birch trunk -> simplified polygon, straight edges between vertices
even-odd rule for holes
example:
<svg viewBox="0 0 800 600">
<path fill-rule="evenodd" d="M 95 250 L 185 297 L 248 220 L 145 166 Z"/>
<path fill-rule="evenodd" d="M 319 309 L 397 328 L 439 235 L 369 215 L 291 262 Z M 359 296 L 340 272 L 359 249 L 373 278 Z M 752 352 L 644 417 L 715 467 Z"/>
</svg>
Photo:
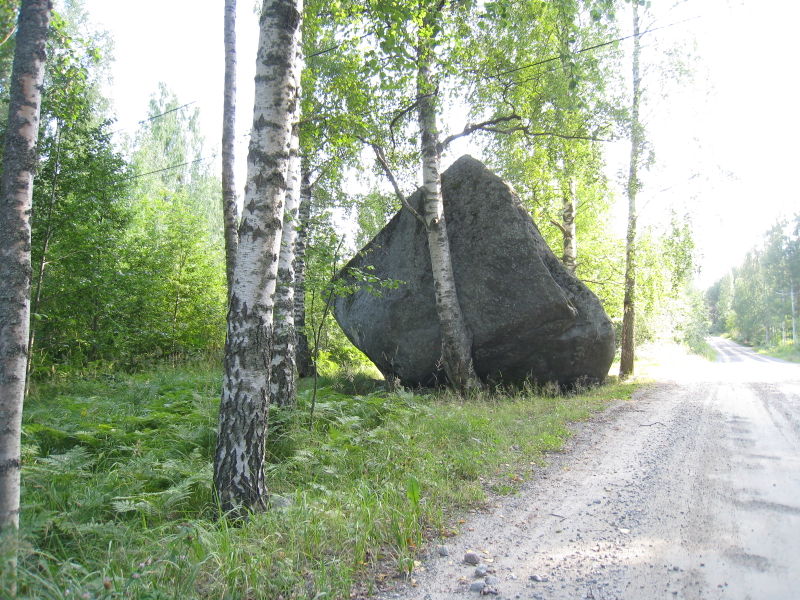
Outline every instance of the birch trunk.
<svg viewBox="0 0 800 600">
<path fill-rule="evenodd" d="M 226 262 L 226 273 L 229 295 L 233 285 L 236 251 L 238 243 L 238 224 L 239 218 L 234 170 L 235 158 L 234 151 L 235 145 L 236 79 L 236 0 L 225 0 L 224 13 L 224 49 L 225 57 L 222 147 L 222 200 Z"/>
<path fill-rule="evenodd" d="M 636 274 L 636 227 L 637 223 L 636 198 L 639 184 L 638 179 L 638 168 L 643 136 L 642 127 L 639 121 L 640 89 L 641 78 L 639 69 L 640 49 L 640 40 L 639 21 L 637 4 L 633 2 L 633 28 L 632 85 L 631 126 L 631 146 L 629 172 L 627 187 L 628 205 L 628 218 L 626 246 L 625 288 L 623 306 L 623 321 L 619 378 L 625 378 L 633 374 L 635 354 L 635 296 Z"/>
<path fill-rule="evenodd" d="M 431 260 L 437 313 L 440 325 L 443 365 L 450 385 L 462 392 L 481 387 L 480 382 L 475 372 L 471 353 L 472 347 L 471 335 L 467 329 L 458 299 L 453 271 L 441 189 L 440 155 L 435 98 L 437 87 L 432 70 L 432 47 L 422 42 L 418 51 L 417 93 L 418 97 L 418 120 L 421 137 L 421 152 L 422 158 L 424 217 Z"/>
<path fill-rule="evenodd" d="M 267 432 L 273 313 L 284 204 L 288 183 L 290 153 L 299 117 L 300 55 L 302 0 L 265 0 L 261 12 L 253 123 L 248 159 L 247 181 L 229 307 L 222 393 L 219 416 L 218 441 L 215 456 L 214 484 L 222 510 L 239 513 L 266 508 L 267 492 L 264 477 L 264 445 Z"/>
<path fill-rule="evenodd" d="M 575 181 L 571 178 L 567 189 L 563 196 L 562 215 L 563 251 L 563 265 L 574 275 L 576 271 L 577 263 L 577 240 L 576 225 L 575 221 L 577 202 Z"/>
<path fill-rule="evenodd" d="M 19 521 L 20 479 L 20 439 L 29 335 L 31 268 L 31 229 L 32 189 L 37 160 L 36 151 L 40 117 L 41 88 L 43 83 L 46 41 L 52 6 L 49 0 L 23 0 L 20 9 L 10 90 L 9 112 L 4 147 L 2 178 L 0 182 L 0 561 L 0 571 L 9 576 L 2 579 L 11 583 L 8 589 L 0 589 L 0 596 L 15 594 L 16 559 Z"/>
<path fill-rule="evenodd" d="M 297 337 L 296 356 L 296 365 L 299 377 L 307 377 L 313 374 L 313 364 L 306 332 L 305 313 L 305 257 L 310 219 L 312 196 L 312 187 L 308 170 L 304 165 L 302 171 L 300 201 L 298 219 L 298 228 L 295 247 L 294 271 L 295 275 L 294 294 L 294 324 Z"/>
<path fill-rule="evenodd" d="M 275 329 L 270 387 L 271 403 L 281 406 L 291 406 L 296 403 L 297 381 L 296 354 L 296 335 L 294 319 L 294 291 L 295 277 L 294 268 L 295 246 L 297 235 L 298 212 L 300 201 L 300 161 L 297 135 L 295 133 L 290 158 L 288 186 L 286 196 L 278 270 L 278 285 L 276 291 L 274 313 Z"/>
</svg>

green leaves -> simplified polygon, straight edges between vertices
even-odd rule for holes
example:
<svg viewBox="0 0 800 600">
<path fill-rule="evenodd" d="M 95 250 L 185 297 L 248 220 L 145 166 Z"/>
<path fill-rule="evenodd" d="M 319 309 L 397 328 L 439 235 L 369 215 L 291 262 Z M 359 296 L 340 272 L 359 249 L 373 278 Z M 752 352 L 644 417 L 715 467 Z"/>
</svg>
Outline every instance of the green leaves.
<svg viewBox="0 0 800 600">
<path fill-rule="evenodd" d="M 415 514 L 419 512 L 422 493 L 422 488 L 418 479 L 413 475 L 409 475 L 406 480 L 406 497 L 409 501 Z"/>
<path fill-rule="evenodd" d="M 795 214 L 791 219 L 778 221 L 764 234 L 760 244 L 750 250 L 740 264 L 719 280 L 708 290 L 706 296 L 715 332 L 728 332 L 738 340 L 766 347 L 779 347 L 785 343 L 796 347 L 799 342 L 791 337 L 797 329 L 797 314 L 800 301 L 800 214 Z"/>
</svg>

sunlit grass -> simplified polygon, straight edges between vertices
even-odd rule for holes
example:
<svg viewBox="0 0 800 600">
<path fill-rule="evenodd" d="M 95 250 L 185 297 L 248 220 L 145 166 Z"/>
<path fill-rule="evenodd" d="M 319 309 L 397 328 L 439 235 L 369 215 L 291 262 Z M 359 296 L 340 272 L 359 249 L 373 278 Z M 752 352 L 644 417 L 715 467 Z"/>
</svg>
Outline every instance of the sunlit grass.
<svg viewBox="0 0 800 600">
<path fill-rule="evenodd" d="M 20 597 L 27 598 L 347 598 L 356 583 L 365 590 L 385 577 L 411 571 L 420 548 L 432 537 L 453 534 L 458 515 L 484 502 L 489 494 L 511 493 L 530 477 L 546 452 L 559 449 L 569 434 L 567 422 L 584 419 L 613 399 L 628 399 L 636 385 L 615 383 L 565 396 L 553 388 L 502 393 L 483 393 L 466 400 L 451 394 L 386 393 L 372 373 L 348 372 L 321 381 L 313 421 L 309 420 L 310 384 L 303 381 L 297 411 L 271 411 L 267 474 L 270 491 L 280 497 L 273 509 L 236 525 L 216 516 L 211 481 L 220 372 L 207 366 L 156 370 L 135 375 L 107 375 L 36 385 L 26 407 L 24 427 L 24 477 L 22 529 L 25 544 L 20 563 Z"/>
<path fill-rule="evenodd" d="M 800 348 L 790 343 L 786 343 L 773 348 L 757 350 L 760 354 L 764 354 L 770 356 L 784 360 L 794 362 L 800 362 Z"/>
</svg>

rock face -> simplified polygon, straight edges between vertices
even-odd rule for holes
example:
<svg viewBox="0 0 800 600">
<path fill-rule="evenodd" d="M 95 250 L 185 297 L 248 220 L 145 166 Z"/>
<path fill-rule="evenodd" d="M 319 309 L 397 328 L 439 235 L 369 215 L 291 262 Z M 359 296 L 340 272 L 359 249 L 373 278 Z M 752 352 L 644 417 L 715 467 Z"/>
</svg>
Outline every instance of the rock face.
<svg viewBox="0 0 800 600">
<path fill-rule="evenodd" d="M 547 246 L 534 223 L 509 187 L 477 160 L 465 155 L 442 174 L 445 214 L 459 299 L 468 329 L 473 337 L 473 358 L 476 372 L 484 381 L 517 384 L 529 379 L 542 383 L 552 381 L 568 386 L 580 380 L 597 383 L 605 378 L 615 351 L 613 327 L 596 296 L 564 267 Z M 395 376 L 406 386 L 430 386 L 446 382 L 440 362 L 441 348 L 428 246 L 423 225 L 405 207 L 343 268 L 338 278 L 354 284 L 353 268 L 384 280 L 403 282 L 394 289 L 376 289 L 374 284 L 361 283 L 355 293 L 335 298 L 334 315 L 349 339 L 372 360 L 386 377 Z M 422 196 L 419 189 L 408 201 L 421 214 Z"/>
</svg>

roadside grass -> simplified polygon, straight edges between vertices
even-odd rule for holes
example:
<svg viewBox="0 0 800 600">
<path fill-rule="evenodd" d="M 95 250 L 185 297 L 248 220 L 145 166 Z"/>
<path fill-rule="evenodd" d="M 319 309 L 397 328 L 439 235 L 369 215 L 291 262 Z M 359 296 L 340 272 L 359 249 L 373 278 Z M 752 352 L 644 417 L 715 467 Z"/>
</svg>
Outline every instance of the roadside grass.
<svg viewBox="0 0 800 600">
<path fill-rule="evenodd" d="M 276 500 L 273 509 L 240 522 L 217 519 L 211 482 L 219 390 L 219 370 L 208 364 L 154 370 L 134 375 L 110 374 L 61 380 L 34 386 L 25 409 L 23 443 L 23 502 L 18 597 L 34 599 L 111 598 L 160 599 L 222 598 L 229 599 L 349 598 L 355 587 L 367 593 L 384 578 L 412 572 L 415 558 L 428 539 L 454 534 L 459 515 L 484 503 L 490 495 L 514 493 L 548 452 L 558 450 L 569 435 L 568 422 L 585 419 L 614 399 L 629 399 L 637 384 L 615 382 L 569 395 L 550 389 L 484 394 L 465 399 L 449 394 L 385 393 L 370 373 L 351 372 L 321 379 L 312 422 L 309 413 L 311 396 L 310 381 L 302 381 L 297 411 L 273 411 L 270 417 L 268 485 Z M 9 581 L 0 579 L 1 593 Z"/>
<path fill-rule="evenodd" d="M 706 339 L 699 339 L 694 341 L 694 342 L 689 348 L 691 352 L 702 357 L 711 362 L 715 362 L 718 358 L 716 350 L 710 345 Z"/>
<path fill-rule="evenodd" d="M 759 349 L 758 353 L 788 361 L 800 363 L 800 349 L 790 343 L 784 344 L 774 347 L 763 349 Z"/>
</svg>

